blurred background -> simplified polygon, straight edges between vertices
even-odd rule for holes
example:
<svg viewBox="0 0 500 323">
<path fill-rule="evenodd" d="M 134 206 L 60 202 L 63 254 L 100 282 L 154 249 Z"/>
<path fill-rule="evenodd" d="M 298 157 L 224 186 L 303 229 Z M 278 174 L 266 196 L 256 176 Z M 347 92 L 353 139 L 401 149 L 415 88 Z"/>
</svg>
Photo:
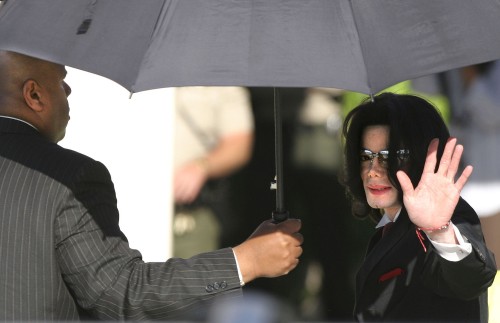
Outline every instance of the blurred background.
<svg viewBox="0 0 500 323">
<path fill-rule="evenodd" d="M 269 188 L 275 175 L 273 88 L 235 88 L 232 94 L 225 89 L 198 89 L 192 92 L 183 92 L 178 89 L 163 89 L 138 93 L 129 98 L 129 93 L 112 81 L 68 67 L 67 80 L 73 91 L 70 97 L 71 117 L 66 136 L 60 145 L 79 151 L 105 163 L 109 168 L 117 191 L 121 227 L 127 236 L 132 247 L 141 250 L 146 261 L 162 261 L 173 255 L 188 257 L 202 251 L 239 244 L 264 220 L 269 219 L 275 208 L 275 192 Z M 280 88 L 283 123 L 284 185 L 285 205 L 291 216 L 300 218 L 303 224 L 304 250 L 299 266 L 287 276 L 276 279 L 260 279 L 247 285 L 244 290 L 274 299 L 287 309 L 286 314 L 298 321 L 350 321 L 353 306 L 355 274 L 364 256 L 365 246 L 374 229 L 374 223 L 354 219 L 350 213 L 350 205 L 337 178 L 342 169 L 341 126 L 345 114 L 365 98 L 362 94 L 327 88 Z M 432 75 L 398 84 L 388 89 L 399 93 L 413 93 L 427 98 L 440 110 L 452 133 L 465 146 L 463 162 L 474 166 L 474 172 L 462 195 L 478 211 L 488 245 L 496 254 L 500 254 L 500 198 L 500 171 L 496 161 L 500 154 L 500 63 L 496 61 Z M 498 318 L 498 290 L 490 290 L 490 322 Z M 190 186 L 185 194 L 180 194 L 181 168 Z M 175 158 L 184 153 L 182 162 Z"/>
</svg>

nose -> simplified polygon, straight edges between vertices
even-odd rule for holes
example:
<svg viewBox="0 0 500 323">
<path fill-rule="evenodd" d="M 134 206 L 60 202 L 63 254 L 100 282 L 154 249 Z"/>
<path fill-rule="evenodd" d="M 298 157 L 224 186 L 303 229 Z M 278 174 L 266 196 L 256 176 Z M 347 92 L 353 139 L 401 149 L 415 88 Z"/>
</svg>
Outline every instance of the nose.
<svg viewBox="0 0 500 323">
<path fill-rule="evenodd" d="M 71 93 L 72 91 L 70 86 L 65 82 L 64 83 L 64 88 L 67 98 Z"/>
<path fill-rule="evenodd" d="M 370 161 L 368 168 L 368 176 L 371 177 L 379 177 L 386 171 L 385 167 L 382 166 L 379 160 L 378 156 L 377 156 Z"/>
</svg>

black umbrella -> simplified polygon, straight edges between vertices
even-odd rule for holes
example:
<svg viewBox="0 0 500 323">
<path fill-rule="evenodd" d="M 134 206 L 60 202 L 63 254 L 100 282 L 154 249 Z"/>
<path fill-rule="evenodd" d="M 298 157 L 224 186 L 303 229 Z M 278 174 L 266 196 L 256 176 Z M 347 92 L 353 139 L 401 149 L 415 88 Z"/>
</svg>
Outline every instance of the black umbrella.
<svg viewBox="0 0 500 323">
<path fill-rule="evenodd" d="M 132 92 L 165 87 L 194 85 L 275 87 L 277 200 L 275 215 L 277 222 L 287 217 L 283 202 L 282 187 L 279 87 L 331 87 L 372 94 L 401 81 L 425 75 L 500 58 L 500 43 L 497 38 L 500 31 L 500 3 L 496 0 L 467 1 L 445 0 L 241 0 L 237 1 L 217 0 L 150 0 L 146 1 L 126 0 L 7 0 L 0 9 L 0 49 L 15 51 L 102 75 L 115 81 Z"/>
</svg>

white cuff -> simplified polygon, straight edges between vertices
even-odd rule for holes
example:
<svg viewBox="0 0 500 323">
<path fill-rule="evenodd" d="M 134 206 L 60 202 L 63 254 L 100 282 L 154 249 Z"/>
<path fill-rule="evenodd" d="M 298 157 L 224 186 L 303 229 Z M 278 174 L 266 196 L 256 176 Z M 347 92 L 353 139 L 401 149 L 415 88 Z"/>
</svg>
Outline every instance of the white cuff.
<svg viewBox="0 0 500 323">
<path fill-rule="evenodd" d="M 245 281 L 244 283 L 242 276 L 238 262 L 237 256 L 236 255 L 233 249 L 230 249 L 234 252 L 233 253 L 235 260 L 237 268 L 239 278 L 240 282 L 240 286 L 244 286 L 245 285 Z"/>
<path fill-rule="evenodd" d="M 454 231 L 458 241 L 458 244 L 451 244 L 435 242 L 428 237 L 430 241 L 433 245 L 439 255 L 449 261 L 454 261 L 454 262 L 462 260 L 472 252 L 472 246 L 465 237 L 463 237 L 457 227 L 452 223 L 451 224 Z"/>
</svg>

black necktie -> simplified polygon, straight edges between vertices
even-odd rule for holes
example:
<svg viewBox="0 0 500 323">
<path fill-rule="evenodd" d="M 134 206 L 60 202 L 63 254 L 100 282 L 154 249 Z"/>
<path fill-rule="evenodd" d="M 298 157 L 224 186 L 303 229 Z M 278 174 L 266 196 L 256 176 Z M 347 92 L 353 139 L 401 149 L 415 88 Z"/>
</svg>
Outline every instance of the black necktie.
<svg viewBox="0 0 500 323">
<path fill-rule="evenodd" d="M 388 234 L 388 233 L 391 229 L 394 224 L 394 222 L 387 222 L 389 223 L 385 224 L 382 230 L 382 237 L 383 237 Z"/>
</svg>

